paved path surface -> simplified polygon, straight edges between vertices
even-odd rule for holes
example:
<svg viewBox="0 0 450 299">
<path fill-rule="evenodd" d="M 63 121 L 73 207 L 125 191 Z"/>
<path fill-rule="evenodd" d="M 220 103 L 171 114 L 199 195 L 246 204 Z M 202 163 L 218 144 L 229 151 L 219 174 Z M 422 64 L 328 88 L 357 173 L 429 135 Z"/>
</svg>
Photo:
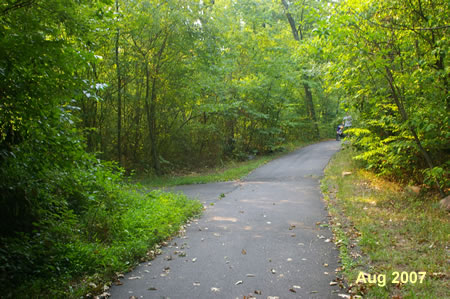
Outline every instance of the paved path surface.
<svg viewBox="0 0 450 299">
<path fill-rule="evenodd" d="M 277 296 L 281 298 L 337 298 L 338 287 L 328 285 L 335 277 L 335 270 L 338 266 L 337 261 L 338 251 L 331 242 L 324 241 L 332 236 L 328 228 L 320 228 L 316 222 L 327 223 L 327 216 L 321 196 L 318 179 L 323 175 L 323 170 L 330 158 L 340 148 L 340 142 L 328 141 L 306 147 L 269 163 L 257 169 L 242 181 L 197 185 L 181 186 L 174 188 L 202 201 L 207 208 L 201 219 L 192 222 L 186 229 L 185 235 L 171 240 L 168 246 L 162 248 L 163 253 L 149 263 L 143 263 L 122 279 L 123 285 L 112 287 L 110 291 L 112 298 L 169 298 L 173 299 L 220 298 L 242 298 L 252 296 L 265 299 L 269 296 Z M 221 194 L 226 195 L 219 200 Z"/>
</svg>

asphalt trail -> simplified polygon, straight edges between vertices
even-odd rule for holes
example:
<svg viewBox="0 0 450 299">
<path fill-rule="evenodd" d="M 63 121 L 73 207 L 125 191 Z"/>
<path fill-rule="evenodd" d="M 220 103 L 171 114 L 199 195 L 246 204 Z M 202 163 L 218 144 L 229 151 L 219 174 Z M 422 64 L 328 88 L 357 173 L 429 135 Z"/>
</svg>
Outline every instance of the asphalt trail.
<svg viewBox="0 0 450 299">
<path fill-rule="evenodd" d="M 260 299 L 275 296 L 282 298 L 337 298 L 338 287 L 329 285 L 335 277 L 335 270 L 338 266 L 338 250 L 326 239 L 331 239 L 329 228 L 317 226 L 316 222 L 327 223 L 327 217 L 319 186 L 319 180 L 330 158 L 340 147 L 340 142 L 326 141 L 306 147 L 275 160 L 257 169 L 244 179 L 240 181 L 199 185 L 179 186 L 172 190 L 184 192 L 189 197 L 197 198 L 205 204 L 206 210 L 201 218 L 189 224 L 184 235 L 173 239 L 151 263 L 143 263 L 121 280 L 123 285 L 110 288 L 111 298 L 164 298 L 179 299 L 214 298 L 243 298 L 250 295 Z"/>
</svg>

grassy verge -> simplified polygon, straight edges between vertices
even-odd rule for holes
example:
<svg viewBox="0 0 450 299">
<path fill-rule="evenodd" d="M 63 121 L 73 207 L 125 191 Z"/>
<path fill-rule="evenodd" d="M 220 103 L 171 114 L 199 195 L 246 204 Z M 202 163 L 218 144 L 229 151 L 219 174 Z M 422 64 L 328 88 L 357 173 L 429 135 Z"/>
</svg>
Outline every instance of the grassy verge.
<svg viewBox="0 0 450 299">
<path fill-rule="evenodd" d="M 342 265 L 342 272 L 351 293 L 362 295 L 366 298 L 446 298 L 450 288 L 448 272 L 448 251 L 450 224 L 447 212 L 439 209 L 437 198 L 429 198 L 404 191 L 403 187 L 393 182 L 385 180 L 359 167 L 352 159 L 354 152 L 350 149 L 343 149 L 333 158 L 325 172 L 325 177 L 322 181 L 322 190 L 328 203 L 329 214 L 333 217 L 331 222 L 336 244 L 339 248 Z M 421 280 L 420 272 L 426 272 L 425 277 Z M 352 172 L 346 175 L 342 172 Z M 398 283 L 394 280 L 398 276 Z"/>
<path fill-rule="evenodd" d="M 81 215 L 66 214 L 64 219 L 58 219 L 59 225 L 50 225 L 34 235 L 28 235 L 0 238 L 1 244 L 7 244 L 0 253 L 1 259 L 7 261 L 0 268 L 8 268 L 9 276 L 1 276 L 3 291 L 2 298 L 79 298 L 89 294 L 100 294 L 109 288 L 109 282 L 117 278 L 118 273 L 130 271 L 138 262 L 151 259 L 159 253 L 158 244 L 174 235 L 180 230 L 180 226 L 190 219 L 200 214 L 203 208 L 200 202 L 188 199 L 185 195 L 154 191 L 145 194 L 137 191 L 133 185 L 110 183 L 110 189 L 105 192 L 105 200 L 90 208 Z"/>
<path fill-rule="evenodd" d="M 194 172 L 188 175 L 177 175 L 159 176 L 140 177 L 136 181 L 145 186 L 152 187 L 166 187 L 179 185 L 198 184 L 227 181 L 235 180 L 243 178 L 255 169 L 285 154 L 318 141 L 312 141 L 310 142 L 302 142 L 290 143 L 283 146 L 283 151 L 268 155 L 256 157 L 255 159 L 241 162 L 231 161 L 227 162 L 224 166 L 213 169 L 205 169 Z"/>
</svg>

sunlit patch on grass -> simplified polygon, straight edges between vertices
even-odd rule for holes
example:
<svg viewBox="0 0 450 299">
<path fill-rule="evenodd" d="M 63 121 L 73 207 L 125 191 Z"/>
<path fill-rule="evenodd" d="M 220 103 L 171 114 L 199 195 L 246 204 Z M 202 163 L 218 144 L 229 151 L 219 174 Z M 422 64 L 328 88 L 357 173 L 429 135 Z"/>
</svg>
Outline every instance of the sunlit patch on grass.
<svg viewBox="0 0 450 299">
<path fill-rule="evenodd" d="M 447 275 L 440 276 L 435 273 L 446 273 L 448 254 L 450 223 L 448 215 L 435 204 L 437 199 L 430 197 L 420 197 L 403 191 L 402 186 L 395 182 L 389 181 L 359 168 L 356 162 L 352 160 L 353 153 L 351 149 L 345 149 L 337 154 L 326 170 L 326 175 L 322 183 L 322 189 L 328 202 L 328 210 L 333 217 L 330 222 L 335 235 L 335 242 L 339 248 L 343 271 L 352 292 L 362 294 L 366 298 L 389 298 L 393 296 L 401 296 L 405 298 L 444 298 L 449 285 Z M 360 270 L 374 274 L 386 274 L 390 279 L 394 272 L 414 272 L 425 271 L 427 276 L 423 283 L 413 283 L 399 285 L 390 283 L 383 286 L 354 284 Z M 340 174 L 345 170 L 353 173 L 344 177 Z"/>
</svg>

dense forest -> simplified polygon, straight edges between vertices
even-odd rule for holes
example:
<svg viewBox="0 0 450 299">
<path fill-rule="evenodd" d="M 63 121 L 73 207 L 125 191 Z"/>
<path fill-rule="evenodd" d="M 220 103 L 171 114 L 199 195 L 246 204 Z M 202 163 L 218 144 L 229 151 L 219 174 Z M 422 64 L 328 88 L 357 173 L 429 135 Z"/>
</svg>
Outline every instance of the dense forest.
<svg viewBox="0 0 450 299">
<path fill-rule="evenodd" d="M 79 295 L 83 279 L 105 268 L 97 280 L 125 268 L 148 248 L 174 231 L 157 234 L 130 210 L 137 207 L 143 211 L 157 210 L 155 201 L 162 199 L 168 206 L 160 210 L 179 209 L 178 218 L 166 220 L 180 223 L 198 212 L 199 207 L 183 198 L 161 193 L 141 194 L 123 177 L 130 173 L 157 176 L 188 169 L 217 166 L 228 160 L 245 160 L 250 156 L 280 152 L 287 142 L 335 137 L 335 128 L 347 111 L 353 118 L 353 128 L 347 132 L 366 166 L 381 174 L 408 184 L 418 184 L 443 195 L 448 191 L 449 147 L 449 116 L 448 0 L 317 1 L 259 0 L 5 0 L 0 5 L 0 177 L 1 210 L 0 281 L 7 286 L 6 295 L 32 287 L 36 293 Z M 130 244 L 119 251 L 114 244 Z"/>
</svg>

